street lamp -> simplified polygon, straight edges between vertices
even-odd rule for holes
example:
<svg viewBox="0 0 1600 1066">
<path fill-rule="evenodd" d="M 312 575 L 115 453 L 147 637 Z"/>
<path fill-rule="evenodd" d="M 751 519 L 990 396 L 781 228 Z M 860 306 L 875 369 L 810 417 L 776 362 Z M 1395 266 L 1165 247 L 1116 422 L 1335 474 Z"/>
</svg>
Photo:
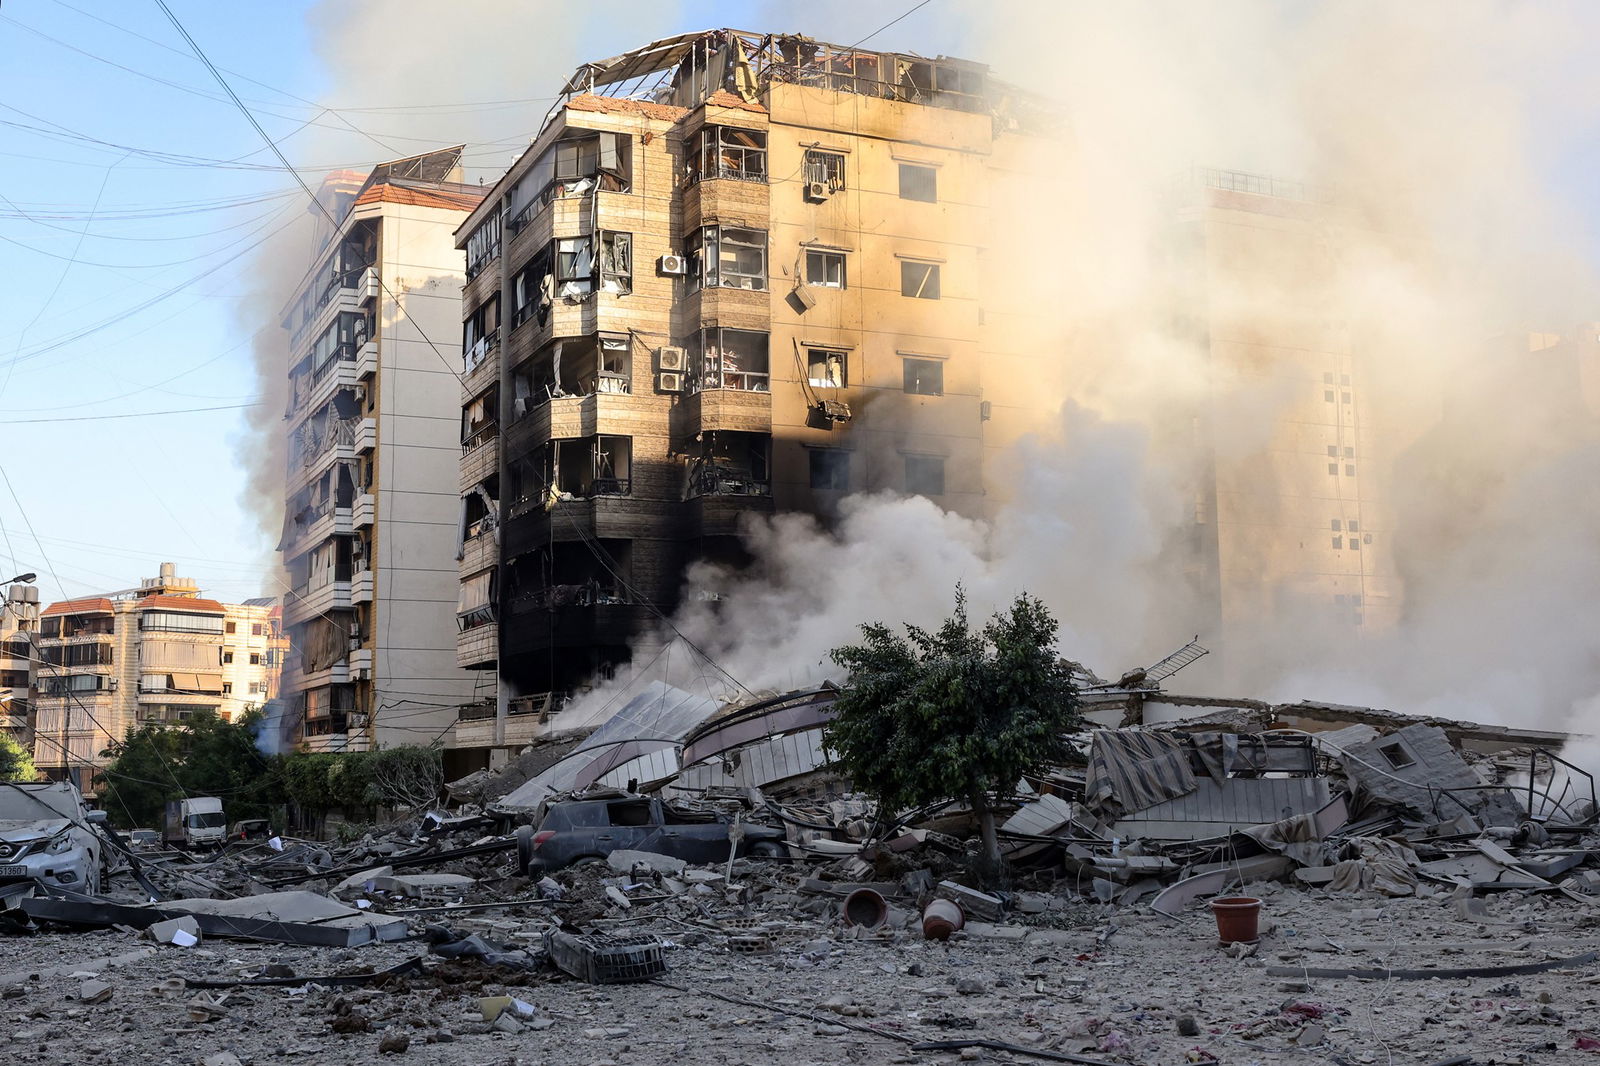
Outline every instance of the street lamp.
<svg viewBox="0 0 1600 1066">
<path fill-rule="evenodd" d="M 37 574 L 31 572 L 18 575 L 0 584 L 15 584 L 13 583 L 28 584 L 34 582 L 37 578 Z"/>
</svg>

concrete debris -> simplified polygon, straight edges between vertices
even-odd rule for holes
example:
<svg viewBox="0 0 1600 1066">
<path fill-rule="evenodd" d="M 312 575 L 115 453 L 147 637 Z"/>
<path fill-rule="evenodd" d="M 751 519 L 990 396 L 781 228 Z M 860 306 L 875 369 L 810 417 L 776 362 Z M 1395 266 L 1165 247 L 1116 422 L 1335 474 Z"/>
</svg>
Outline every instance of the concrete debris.
<svg viewBox="0 0 1600 1066">
<path fill-rule="evenodd" d="M 96 898 L 35 887 L 3 894 L 9 964 L 0 989 L 28 1034 L 111 1001 L 106 1018 L 162 1016 L 183 1029 L 231 1036 L 200 1062 L 324 1056 L 342 1040 L 361 1054 L 443 1061 L 502 1061 L 507 1038 L 549 1040 L 574 1062 L 627 1061 L 645 1053 L 692 1061 L 735 1026 L 761 1028 L 770 1057 L 890 1063 L 922 1048 L 977 1058 L 1082 1062 L 1225 1061 L 1247 1044 L 1259 1061 L 1377 1061 L 1405 1046 L 1409 1061 L 1442 1062 L 1468 1041 L 1512 1058 L 1536 1029 L 1549 1049 L 1579 1048 L 1597 944 L 1589 934 L 1600 893 L 1600 845 L 1591 780 L 1517 734 L 1497 746 L 1491 728 L 1338 714 L 1323 704 L 1303 717 L 1203 704 L 1204 718 L 1158 726 L 1106 725 L 1077 739 L 1087 758 L 1018 784 L 997 818 L 1006 866 L 997 883 L 979 876 L 977 818 L 962 802 L 917 812 L 885 812 L 813 766 L 791 780 L 768 768 L 732 786 L 688 760 L 678 778 L 625 789 L 603 781 L 543 796 L 535 809 L 469 803 L 435 811 L 344 843 L 278 838 L 213 854 L 147 854 L 139 876 L 113 871 Z M 768 727 L 814 729 L 826 703 L 814 692 L 799 702 L 765 701 L 695 726 L 687 736 L 708 759 L 732 761 L 769 740 Z M 1223 896 L 1259 901 L 1257 940 L 1223 949 L 1209 902 Z M 1359 980 L 1429 981 L 1431 999 L 1416 1010 L 1390 996 L 1375 1010 Z M 560 835 L 578 829 L 625 847 L 563 850 Z M 496 775 L 484 773 L 458 794 L 490 797 Z M 85 948 L 91 937 L 143 948 Z M 1267 728 L 1274 721 L 1297 722 L 1322 732 Z"/>
</svg>

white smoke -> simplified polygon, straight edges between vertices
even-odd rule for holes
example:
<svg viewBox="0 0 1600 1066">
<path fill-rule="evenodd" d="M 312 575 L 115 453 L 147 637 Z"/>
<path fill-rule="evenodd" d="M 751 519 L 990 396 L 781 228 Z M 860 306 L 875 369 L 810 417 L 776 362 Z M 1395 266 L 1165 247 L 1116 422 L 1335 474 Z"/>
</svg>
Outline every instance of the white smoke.
<svg viewBox="0 0 1600 1066">
<path fill-rule="evenodd" d="M 792 515 L 750 529 L 755 566 L 740 576 L 707 566 L 692 570 L 676 626 L 747 686 L 783 688 L 836 673 L 825 656 L 867 620 L 930 625 L 948 612 L 955 583 L 968 587 L 975 615 L 1024 590 L 1041 595 L 1062 620 L 1062 653 L 1109 673 L 1153 660 L 1208 623 L 1181 549 L 1194 529 L 1190 423 L 1197 406 L 1212 415 L 1218 460 L 1243 471 L 1273 462 L 1273 421 L 1305 378 L 1294 351 L 1308 341 L 1358 357 L 1388 468 L 1362 471 L 1386 484 L 1397 616 L 1359 630 L 1284 588 L 1262 588 L 1258 606 L 1215 633 L 1219 653 L 1182 676 L 1183 686 L 1271 698 L 1316 698 L 1502 722 L 1566 726 L 1600 693 L 1600 661 L 1583 620 L 1600 594 L 1600 498 L 1586 486 L 1600 451 L 1595 406 L 1579 406 L 1582 358 L 1569 384 L 1542 373 L 1512 338 L 1539 329 L 1593 339 L 1593 269 L 1560 167 L 1595 130 L 1595 72 L 1585 53 L 1600 14 L 1584 6 L 1469 4 L 1025 4 L 957 13 L 973 51 L 1003 78 L 1052 95 L 1065 118 L 1062 136 L 1038 147 L 1047 194 L 997 205 L 991 263 L 1046 265 L 1010 271 L 1018 301 L 1053 315 L 1033 389 L 1037 410 L 1009 412 L 1032 428 L 988 482 L 1004 505 L 987 524 L 944 513 L 925 500 L 878 496 L 851 498 L 834 530 Z M 1273 174 L 1332 191 L 1323 247 L 1238 238 L 1202 287 L 1189 284 L 1172 265 L 1191 251 L 1174 190 L 1196 164 Z M 883 48 L 916 47 L 910 24 L 873 42 Z M 704 665 L 669 670 L 691 684 Z"/>
</svg>

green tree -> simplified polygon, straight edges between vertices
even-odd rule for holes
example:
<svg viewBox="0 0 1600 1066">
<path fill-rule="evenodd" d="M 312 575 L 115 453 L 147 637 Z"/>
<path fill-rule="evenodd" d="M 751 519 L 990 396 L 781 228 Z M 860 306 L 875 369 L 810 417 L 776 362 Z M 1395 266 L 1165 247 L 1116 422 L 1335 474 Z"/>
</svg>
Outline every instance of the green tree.
<svg viewBox="0 0 1600 1066">
<path fill-rule="evenodd" d="M 1054 650 L 1058 624 L 1040 601 L 1025 594 L 977 631 L 969 623 L 964 590 L 957 586 L 955 612 L 935 631 L 906 625 L 903 637 L 881 622 L 861 625 L 862 642 L 834 649 L 831 659 L 849 672 L 849 683 L 834 705 L 835 715 L 825 730 L 825 747 L 857 786 L 876 796 L 885 814 L 947 800 L 966 800 L 979 819 L 983 849 L 983 875 L 991 881 L 999 877 L 1001 864 L 994 814 L 994 796 L 1009 791 L 1022 777 L 1063 761 L 1073 751 L 1065 736 L 1081 723 L 1071 668 Z"/>
<path fill-rule="evenodd" d="M 33 781 L 37 776 L 37 772 L 29 752 L 19 744 L 8 734 L 0 733 L 0 781 Z"/>
<path fill-rule="evenodd" d="M 270 816 L 274 807 L 284 801 L 281 761 L 261 754 L 254 743 L 260 712 L 251 712 L 230 721 L 204 709 L 179 723 L 147 723 L 107 750 L 112 760 L 101 774 L 108 792 L 107 812 L 113 822 L 132 826 L 156 826 L 161 820 L 165 803 L 186 796 L 215 796 L 221 798 L 230 820 Z"/>
</svg>

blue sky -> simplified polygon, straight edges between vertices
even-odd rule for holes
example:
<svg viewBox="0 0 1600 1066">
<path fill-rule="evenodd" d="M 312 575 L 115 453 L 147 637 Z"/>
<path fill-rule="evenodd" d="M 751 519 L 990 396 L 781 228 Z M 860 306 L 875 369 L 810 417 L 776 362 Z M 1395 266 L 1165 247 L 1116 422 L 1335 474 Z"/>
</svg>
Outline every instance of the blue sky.
<svg viewBox="0 0 1600 1066">
<path fill-rule="evenodd" d="M 8 282 L 0 311 L 0 404 L 10 425 L 0 462 L 10 486 L 0 481 L 0 578 L 35 570 L 45 599 L 130 587 L 167 559 L 222 599 L 275 593 L 271 537 L 245 505 L 243 455 L 260 445 L 244 419 L 260 398 L 250 353 L 258 331 L 278 329 L 271 313 L 285 297 L 258 262 L 261 241 L 305 214 L 305 196 L 190 51 L 154 0 L 13 0 L 0 10 L 0 274 Z M 555 88 L 579 62 L 625 51 L 657 36 L 716 25 L 766 26 L 857 40 L 913 6 L 824 3 L 799 12 L 783 5 L 706 3 L 613 5 L 604 23 L 574 25 L 557 4 L 369 2 L 206 3 L 168 0 L 175 14 L 313 188 L 325 167 L 357 167 L 463 140 L 478 174 L 492 180 L 537 129 Z M 913 50 L 959 52 L 956 34 L 938 19 L 942 0 L 906 17 L 879 43 Z"/>
</svg>

